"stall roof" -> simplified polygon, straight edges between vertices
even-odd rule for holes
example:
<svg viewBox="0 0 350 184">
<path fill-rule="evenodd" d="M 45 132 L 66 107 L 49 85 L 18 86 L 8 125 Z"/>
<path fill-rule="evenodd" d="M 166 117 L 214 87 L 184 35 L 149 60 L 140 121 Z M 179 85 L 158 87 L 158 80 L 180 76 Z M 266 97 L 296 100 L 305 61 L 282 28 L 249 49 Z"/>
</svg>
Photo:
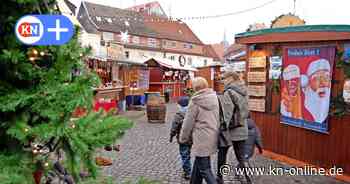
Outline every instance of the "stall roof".
<svg viewBox="0 0 350 184">
<path fill-rule="evenodd" d="M 160 59 L 158 58 L 151 58 L 147 60 L 143 63 L 149 64 L 152 60 L 153 61 L 164 67 L 172 69 L 181 70 L 193 71 L 197 71 L 196 69 L 185 65 L 186 66 L 180 66 L 180 64 L 176 61 L 165 58 Z"/>
<path fill-rule="evenodd" d="M 303 25 L 299 26 L 294 26 L 278 28 L 263 29 L 255 31 L 240 33 L 235 35 L 236 41 L 237 43 L 241 43 L 245 44 L 250 43 L 258 43 L 281 42 L 289 42 L 312 41 L 317 41 L 340 40 L 350 40 L 350 25 Z"/>
<path fill-rule="evenodd" d="M 132 61 L 122 60 L 110 58 L 103 57 L 97 56 L 90 56 L 87 58 L 92 59 L 94 59 L 102 61 L 113 61 L 117 63 L 124 64 L 136 65 L 143 66 L 147 66 L 143 63 L 140 63 Z"/>
</svg>

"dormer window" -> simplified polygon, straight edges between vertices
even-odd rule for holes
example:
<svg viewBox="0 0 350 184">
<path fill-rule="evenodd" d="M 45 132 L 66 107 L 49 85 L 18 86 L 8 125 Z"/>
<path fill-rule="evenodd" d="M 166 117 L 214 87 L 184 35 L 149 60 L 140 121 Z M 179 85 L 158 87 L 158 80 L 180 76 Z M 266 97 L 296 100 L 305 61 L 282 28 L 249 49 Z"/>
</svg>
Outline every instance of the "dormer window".
<svg viewBox="0 0 350 184">
<path fill-rule="evenodd" d="M 106 19 L 108 23 L 112 23 L 112 19 L 108 17 L 107 19 L 106 17 Z"/>
<path fill-rule="evenodd" d="M 156 47 L 157 45 L 157 40 L 153 38 L 148 38 L 148 46 L 151 47 Z"/>
<path fill-rule="evenodd" d="M 140 42 L 140 38 L 137 36 L 133 36 L 132 39 L 132 43 L 137 44 L 141 43 Z"/>
</svg>

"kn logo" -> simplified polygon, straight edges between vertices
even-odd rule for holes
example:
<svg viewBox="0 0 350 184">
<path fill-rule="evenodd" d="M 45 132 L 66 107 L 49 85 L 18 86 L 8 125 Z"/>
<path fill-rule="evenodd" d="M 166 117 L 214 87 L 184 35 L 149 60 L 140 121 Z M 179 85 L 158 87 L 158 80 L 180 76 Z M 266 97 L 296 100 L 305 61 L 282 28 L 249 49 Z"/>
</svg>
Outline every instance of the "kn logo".
<svg viewBox="0 0 350 184">
<path fill-rule="evenodd" d="M 27 15 L 20 18 L 17 22 L 15 29 L 15 33 L 19 41 L 27 45 L 61 45 L 67 43 L 72 37 L 74 33 L 74 27 L 71 21 L 66 16 L 60 15 Z"/>
</svg>

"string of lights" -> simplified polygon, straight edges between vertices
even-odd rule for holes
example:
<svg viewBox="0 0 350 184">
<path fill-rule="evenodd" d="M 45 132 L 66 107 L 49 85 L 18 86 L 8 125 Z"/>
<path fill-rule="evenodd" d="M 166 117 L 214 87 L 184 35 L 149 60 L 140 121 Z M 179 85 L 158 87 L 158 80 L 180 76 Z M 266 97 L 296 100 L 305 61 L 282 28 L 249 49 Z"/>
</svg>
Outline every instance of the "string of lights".
<svg viewBox="0 0 350 184">
<path fill-rule="evenodd" d="M 274 2 L 278 0 L 271 0 L 267 2 L 262 4 L 255 7 L 250 8 L 234 12 L 227 13 L 215 15 L 203 16 L 189 17 L 177 18 L 181 20 L 185 20 L 202 19 L 207 19 L 218 18 L 230 16 L 241 14 L 256 10 L 257 9 L 262 8 L 268 5 L 273 3 Z"/>
</svg>

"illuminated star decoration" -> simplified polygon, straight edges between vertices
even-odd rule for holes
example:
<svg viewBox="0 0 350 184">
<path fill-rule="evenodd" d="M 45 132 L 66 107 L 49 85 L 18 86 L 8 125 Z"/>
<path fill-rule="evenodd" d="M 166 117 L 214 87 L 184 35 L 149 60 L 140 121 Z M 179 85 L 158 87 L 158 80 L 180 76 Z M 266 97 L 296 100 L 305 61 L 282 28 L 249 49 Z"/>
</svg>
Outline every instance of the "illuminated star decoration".
<svg viewBox="0 0 350 184">
<path fill-rule="evenodd" d="M 124 31 L 126 32 L 121 32 L 121 41 L 124 43 L 128 43 L 129 38 L 128 31 Z"/>
</svg>

